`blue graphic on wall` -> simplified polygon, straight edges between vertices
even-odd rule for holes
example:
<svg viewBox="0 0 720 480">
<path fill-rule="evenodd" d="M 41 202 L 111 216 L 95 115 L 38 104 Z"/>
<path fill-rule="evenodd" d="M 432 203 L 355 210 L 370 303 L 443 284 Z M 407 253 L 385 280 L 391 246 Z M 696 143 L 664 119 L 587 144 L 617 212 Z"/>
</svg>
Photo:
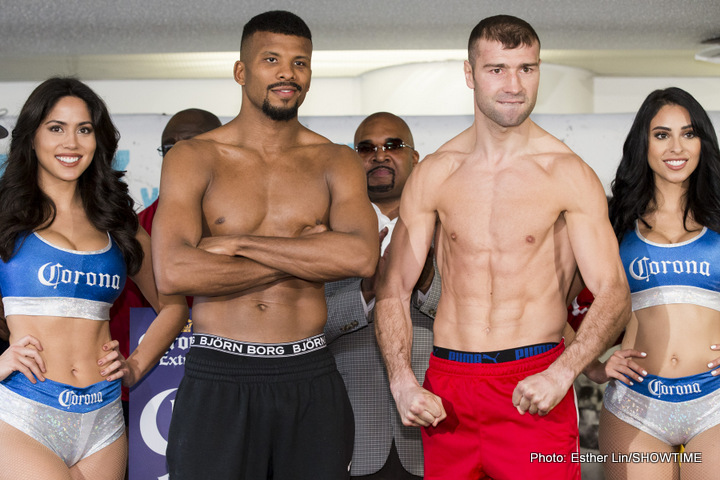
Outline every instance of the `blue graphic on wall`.
<svg viewBox="0 0 720 480">
<path fill-rule="evenodd" d="M 152 204 L 159 196 L 159 190 L 156 186 L 151 189 L 145 188 L 141 188 L 140 191 L 141 193 L 143 206 L 146 208 Z"/>
<path fill-rule="evenodd" d="M 113 160 L 113 168 L 118 171 L 125 171 L 130 160 L 130 154 L 129 150 L 118 150 Z"/>
</svg>

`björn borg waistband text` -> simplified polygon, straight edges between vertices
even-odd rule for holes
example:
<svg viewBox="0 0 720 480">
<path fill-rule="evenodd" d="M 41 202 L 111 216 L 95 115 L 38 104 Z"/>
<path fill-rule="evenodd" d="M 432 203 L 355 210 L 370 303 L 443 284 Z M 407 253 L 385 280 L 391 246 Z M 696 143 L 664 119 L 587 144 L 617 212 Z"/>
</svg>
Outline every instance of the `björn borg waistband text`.
<svg viewBox="0 0 720 480">
<path fill-rule="evenodd" d="M 244 342 L 223 337 L 208 334 L 194 333 L 191 342 L 191 346 L 210 349 L 235 355 L 251 357 L 272 358 L 291 357 L 306 354 L 326 347 L 326 340 L 324 334 L 319 334 L 315 336 L 292 342 L 274 344 L 266 343 L 258 343 Z"/>
<path fill-rule="evenodd" d="M 453 361 L 465 363 L 487 363 L 491 364 L 498 363 L 504 363 L 524 359 L 544 353 L 553 348 L 557 347 L 558 343 L 551 342 L 520 347 L 497 351 L 483 352 L 470 352 L 458 351 L 435 346 L 433 348 L 433 355 L 438 358 Z"/>
</svg>

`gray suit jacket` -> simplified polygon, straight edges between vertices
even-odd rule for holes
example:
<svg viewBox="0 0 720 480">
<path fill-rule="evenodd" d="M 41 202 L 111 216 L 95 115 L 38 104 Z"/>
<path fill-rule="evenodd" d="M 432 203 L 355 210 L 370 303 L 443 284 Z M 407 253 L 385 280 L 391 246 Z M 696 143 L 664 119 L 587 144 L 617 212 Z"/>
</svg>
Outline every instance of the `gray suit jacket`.
<svg viewBox="0 0 720 480">
<path fill-rule="evenodd" d="M 423 476 L 423 455 L 420 428 L 403 426 L 390 390 L 386 369 L 375 336 L 374 309 L 366 319 L 361 298 L 360 279 L 354 278 L 326 284 L 326 299 L 328 307 L 328 320 L 325 330 L 326 337 L 346 386 L 354 412 L 355 424 L 355 439 L 351 471 L 352 476 L 372 474 L 381 469 L 388 457 L 393 438 L 397 447 L 400 459 L 405 469 L 415 475 Z M 411 317 L 413 325 L 412 370 L 422 386 L 433 344 L 433 321 L 440 296 L 441 282 L 437 269 L 426 300 L 422 306 L 418 306 L 417 292 L 413 293 L 411 307 Z"/>
</svg>

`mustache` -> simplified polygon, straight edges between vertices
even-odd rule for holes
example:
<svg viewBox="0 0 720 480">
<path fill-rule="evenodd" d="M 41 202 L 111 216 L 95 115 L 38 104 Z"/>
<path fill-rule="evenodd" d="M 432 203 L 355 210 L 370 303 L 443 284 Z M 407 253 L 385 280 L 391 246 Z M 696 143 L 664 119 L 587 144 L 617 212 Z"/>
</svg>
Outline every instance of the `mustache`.
<svg viewBox="0 0 720 480">
<path fill-rule="evenodd" d="M 287 86 L 295 88 L 298 92 L 302 92 L 302 88 L 299 84 L 292 82 L 287 81 L 285 82 L 278 82 L 270 85 L 266 88 L 269 90 L 280 87 L 287 87 Z"/>
<path fill-rule="evenodd" d="M 380 169 L 384 169 L 389 171 L 392 172 L 393 176 L 396 173 L 394 169 L 390 167 L 386 166 L 377 166 L 368 171 L 366 175 L 368 176 L 375 171 L 376 171 Z"/>
</svg>

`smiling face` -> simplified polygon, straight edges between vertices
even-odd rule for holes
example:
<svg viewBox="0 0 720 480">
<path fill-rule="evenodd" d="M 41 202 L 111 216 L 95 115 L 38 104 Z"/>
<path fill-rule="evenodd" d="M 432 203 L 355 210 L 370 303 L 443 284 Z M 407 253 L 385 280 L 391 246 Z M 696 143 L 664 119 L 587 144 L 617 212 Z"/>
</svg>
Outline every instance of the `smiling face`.
<svg viewBox="0 0 720 480">
<path fill-rule="evenodd" d="M 536 41 L 532 46 L 522 45 L 516 48 L 505 48 L 501 42 L 482 38 L 477 41 L 475 52 L 474 65 L 465 62 L 466 85 L 473 90 L 477 109 L 486 117 L 500 127 L 511 127 L 519 125 L 527 119 L 535 105 L 539 83 L 539 45 Z"/>
<path fill-rule="evenodd" d="M 303 37 L 265 32 L 255 32 L 245 44 L 241 53 L 241 60 L 235 64 L 235 77 L 237 82 L 243 86 L 243 101 L 248 101 L 271 119 L 277 121 L 285 121 L 296 118 L 299 106 L 301 105 L 310 86 L 311 71 L 310 64 L 312 49 L 312 41 Z"/>
<path fill-rule="evenodd" d="M 76 182 L 92 161 L 96 147 L 96 141 L 90 113 L 85 102 L 77 97 L 66 96 L 61 98 L 42 121 L 35 134 L 33 142 L 33 147 L 38 160 L 38 182 L 41 187 L 46 187 L 58 182 Z"/>
<path fill-rule="evenodd" d="M 694 132 L 688 111 L 683 107 L 671 104 L 663 106 L 654 117 L 650 123 L 648 139 L 648 163 L 654 174 L 655 186 L 660 186 L 664 183 L 671 184 L 680 184 L 687 188 L 690 176 L 698 166 L 701 149 L 701 142 Z"/>
</svg>

